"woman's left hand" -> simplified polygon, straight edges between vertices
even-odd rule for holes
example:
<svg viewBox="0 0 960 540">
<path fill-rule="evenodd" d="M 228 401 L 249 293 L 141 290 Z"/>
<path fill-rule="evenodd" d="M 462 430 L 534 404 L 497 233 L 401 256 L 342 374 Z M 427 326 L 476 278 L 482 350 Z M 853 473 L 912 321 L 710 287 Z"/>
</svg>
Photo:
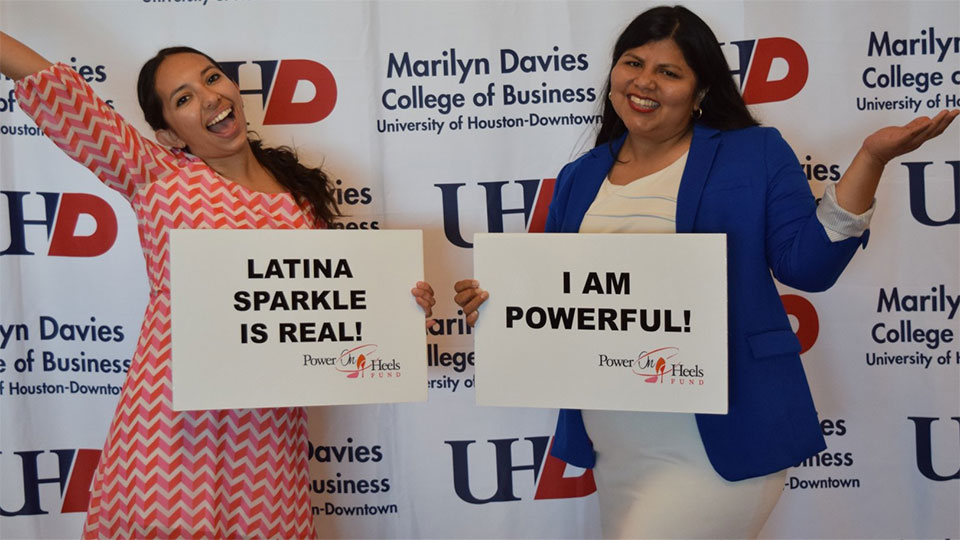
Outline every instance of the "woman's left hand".
<svg viewBox="0 0 960 540">
<path fill-rule="evenodd" d="M 891 126 L 880 129 L 866 138 L 863 143 L 863 149 L 883 166 L 892 159 L 916 149 L 928 140 L 940 135 L 960 113 L 960 110 L 944 110 L 932 118 L 924 116 L 917 118 L 903 126 Z"/>
<path fill-rule="evenodd" d="M 411 289 L 411 293 L 414 297 L 416 301 L 424 311 L 427 318 L 426 323 L 426 328 L 430 328 L 437 324 L 435 320 L 430 318 L 432 315 L 432 308 L 435 304 L 434 292 L 430 284 L 424 281 L 418 281 L 413 289 Z"/>
<path fill-rule="evenodd" d="M 854 214 L 861 214 L 870 208 L 881 176 L 885 166 L 890 160 L 914 150 L 927 141 L 941 134 L 960 113 L 960 110 L 943 110 L 933 118 L 919 117 L 903 126 L 891 126 L 880 129 L 867 137 L 848 168 L 836 185 L 837 202 L 840 207 Z"/>
</svg>

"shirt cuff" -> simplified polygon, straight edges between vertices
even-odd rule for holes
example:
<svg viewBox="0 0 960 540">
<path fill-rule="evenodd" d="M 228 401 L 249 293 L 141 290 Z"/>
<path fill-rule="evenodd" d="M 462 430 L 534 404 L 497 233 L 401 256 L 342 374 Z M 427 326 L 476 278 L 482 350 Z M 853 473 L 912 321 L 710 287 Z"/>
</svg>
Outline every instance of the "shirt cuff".
<svg viewBox="0 0 960 540">
<path fill-rule="evenodd" d="M 842 208 L 837 202 L 835 191 L 836 185 L 831 183 L 826 188 L 816 211 L 817 217 L 831 242 L 839 242 L 854 237 L 860 237 L 869 227 L 870 221 L 874 212 L 876 199 L 871 202 L 871 207 L 861 214 L 854 214 Z"/>
</svg>

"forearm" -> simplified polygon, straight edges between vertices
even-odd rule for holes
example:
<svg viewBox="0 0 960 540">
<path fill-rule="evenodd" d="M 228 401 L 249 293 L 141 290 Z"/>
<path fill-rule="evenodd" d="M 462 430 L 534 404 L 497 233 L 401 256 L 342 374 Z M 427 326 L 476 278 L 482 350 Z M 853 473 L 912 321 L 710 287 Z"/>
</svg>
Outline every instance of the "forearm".
<svg viewBox="0 0 960 540">
<path fill-rule="evenodd" d="M 837 185 L 831 184 L 825 189 L 816 211 L 817 219 L 821 224 L 831 242 L 838 242 L 854 237 L 860 238 L 869 227 L 875 207 L 871 206 L 866 212 L 855 214 L 842 208 L 837 201 L 836 190 Z"/>
<path fill-rule="evenodd" d="M 0 72 L 7 77 L 18 80 L 49 67 L 52 63 L 30 48 L 4 33 L 0 31 Z"/>
<path fill-rule="evenodd" d="M 848 168 L 836 185 L 836 199 L 840 207 L 854 214 L 861 214 L 871 207 L 885 163 L 873 156 L 865 149 L 861 147 Z"/>
</svg>

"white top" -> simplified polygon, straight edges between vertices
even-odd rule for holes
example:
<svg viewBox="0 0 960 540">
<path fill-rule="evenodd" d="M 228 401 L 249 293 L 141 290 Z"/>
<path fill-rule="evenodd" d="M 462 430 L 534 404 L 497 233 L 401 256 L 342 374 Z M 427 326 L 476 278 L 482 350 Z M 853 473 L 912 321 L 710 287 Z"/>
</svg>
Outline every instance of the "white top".
<svg viewBox="0 0 960 540">
<path fill-rule="evenodd" d="M 596 197 L 585 215 L 580 228 L 580 232 L 600 233 L 675 233 L 677 199 L 680 182 L 689 152 L 685 152 L 681 157 L 663 169 L 624 185 L 615 185 L 610 182 L 609 177 L 605 178 Z"/>
<path fill-rule="evenodd" d="M 579 232 L 586 233 L 675 233 L 677 195 L 688 155 L 688 151 L 665 168 L 624 185 L 615 185 L 610 182 L 609 177 L 605 178 L 594 200 L 584 216 Z M 835 184 L 831 183 L 827 187 L 817 210 L 817 217 L 830 240 L 834 242 L 861 236 L 868 227 L 875 207 L 875 203 L 863 214 L 855 215 L 840 207 L 835 197 Z"/>
</svg>

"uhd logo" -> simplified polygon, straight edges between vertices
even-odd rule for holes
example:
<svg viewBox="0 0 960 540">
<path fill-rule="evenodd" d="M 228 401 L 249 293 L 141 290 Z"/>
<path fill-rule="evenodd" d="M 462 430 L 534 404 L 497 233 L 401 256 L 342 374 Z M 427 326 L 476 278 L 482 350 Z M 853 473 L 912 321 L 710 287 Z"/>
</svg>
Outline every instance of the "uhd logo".
<svg viewBox="0 0 960 540">
<path fill-rule="evenodd" d="M 478 182 L 482 188 L 486 207 L 487 232 L 504 232 L 504 216 L 508 214 L 522 214 L 528 232 L 543 232 L 555 182 L 555 178 L 531 179 L 504 181 Z M 448 241 L 459 247 L 472 248 L 472 244 L 463 239 L 460 226 L 459 189 L 467 183 L 434 184 L 442 191 L 442 204 L 445 235 Z M 515 208 L 504 208 L 503 195 L 505 189 L 516 189 L 516 184 L 522 188 L 522 206 Z M 470 189 L 472 196 L 468 200 L 478 200 L 475 189 Z"/>
<path fill-rule="evenodd" d="M 909 191 L 910 211 L 914 218 L 923 225 L 932 226 L 956 225 L 960 223 L 960 160 L 944 162 L 950 169 L 937 165 L 939 174 L 943 174 L 946 169 L 952 173 L 952 179 L 934 178 L 931 184 L 942 188 L 946 186 L 947 193 L 941 192 L 928 198 L 927 192 L 927 168 L 934 162 L 905 162 L 901 163 L 909 170 Z M 931 216 L 927 207 L 929 198 L 937 201 L 938 209 L 941 213 L 935 218 Z"/>
<path fill-rule="evenodd" d="M 482 471 L 472 474 L 469 456 L 470 447 L 478 441 L 472 440 L 444 441 L 452 448 L 453 477 L 455 492 L 461 500 L 473 504 L 481 504 L 522 500 L 521 496 L 535 488 L 533 498 L 538 500 L 582 497 L 596 492 L 596 487 L 592 471 L 588 469 L 579 476 L 565 478 L 566 463 L 548 454 L 551 438 L 546 436 L 525 437 L 522 442 L 517 438 L 487 440 L 494 450 L 495 471 Z M 496 490 L 491 494 L 476 495 L 471 488 L 471 478 L 481 484 L 489 484 L 490 477 L 495 477 Z M 522 482 L 519 495 L 514 483 L 515 474 L 520 471 L 531 471 L 532 483 Z M 530 462 L 514 464 L 514 446 L 516 442 L 517 455 L 530 455 Z M 474 447 L 475 451 L 490 452 L 489 446 Z M 527 448 L 531 453 L 525 454 Z"/>
<path fill-rule="evenodd" d="M 0 515 L 5 517 L 48 514 L 48 510 L 43 507 L 41 499 L 41 484 L 58 484 L 62 503 L 60 509 L 60 513 L 86 512 L 89 500 L 90 486 L 101 452 L 93 449 L 60 449 L 47 451 L 25 451 L 6 453 L 0 452 L 0 458 L 19 462 L 21 484 L 19 488 L 15 475 L 4 475 L 3 484 L 4 493 L 15 493 L 19 489 L 22 494 L 22 503 L 19 508 L 15 508 L 14 497 L 4 497 L 4 504 L 11 505 L 5 508 L 0 507 Z M 4 465 L 5 473 L 12 470 Z M 45 471 L 56 471 L 56 473 L 46 472 L 41 473 L 41 469 Z"/>
<path fill-rule="evenodd" d="M 960 480 L 960 464 L 956 458 L 960 453 L 953 444 L 958 440 L 955 433 L 951 436 L 949 427 L 943 426 L 936 444 L 938 455 L 942 454 L 946 459 L 934 460 L 934 447 L 933 424 L 943 419 L 936 417 L 918 417 L 907 417 L 914 423 L 916 444 L 916 462 L 918 470 L 928 479 L 940 482 L 952 480 Z M 947 467 L 941 473 L 933 468 L 936 461 Z M 960 432 L 960 417 L 950 417 Z M 950 467 L 957 467 L 956 472 Z"/>
<path fill-rule="evenodd" d="M 753 40 L 734 41 L 729 44 L 737 47 L 738 68 L 730 70 L 732 74 L 739 77 L 741 90 L 744 100 L 748 104 L 755 104 L 782 101 L 789 99 L 798 94 L 808 80 L 809 66 L 805 52 L 798 42 L 780 36 Z M 785 74 L 781 71 L 784 64 L 786 68 Z M 780 65 L 775 70 L 775 64 Z"/>
<path fill-rule="evenodd" d="M 802 296 L 790 294 L 785 294 L 780 297 L 787 314 L 794 317 L 797 322 L 797 327 L 795 333 L 801 346 L 800 354 L 805 353 L 813 347 L 817 340 L 819 333 L 819 318 L 816 309 L 811 302 Z"/>
<path fill-rule="evenodd" d="M 51 256 L 92 257 L 102 255 L 114 245 L 117 235 L 117 219 L 113 209 L 106 201 L 94 195 L 85 193 L 73 193 L 0 191 L 6 202 L 9 227 L 9 245 L 1 251 L 0 255 L 33 255 L 41 249 L 36 246 L 28 246 L 26 226 L 44 226 L 49 241 L 46 254 Z M 94 228 L 89 234 L 77 234 L 78 224 L 82 221 L 89 223 L 92 218 Z M 34 208 L 25 212 L 25 204 Z"/>
<path fill-rule="evenodd" d="M 264 111 L 262 125 L 295 124 L 307 124 L 319 122 L 331 114 L 337 99 L 337 86 L 333 75 L 327 67 L 315 61 L 303 59 L 285 59 L 283 60 L 261 60 L 250 62 L 242 61 L 221 63 L 226 75 L 241 85 L 240 94 L 261 95 Z M 246 69 L 259 69 L 259 87 L 250 88 L 246 85 L 247 79 L 240 80 L 241 65 Z M 313 96 L 305 100 L 294 101 L 298 87 L 305 87 Z"/>
</svg>

